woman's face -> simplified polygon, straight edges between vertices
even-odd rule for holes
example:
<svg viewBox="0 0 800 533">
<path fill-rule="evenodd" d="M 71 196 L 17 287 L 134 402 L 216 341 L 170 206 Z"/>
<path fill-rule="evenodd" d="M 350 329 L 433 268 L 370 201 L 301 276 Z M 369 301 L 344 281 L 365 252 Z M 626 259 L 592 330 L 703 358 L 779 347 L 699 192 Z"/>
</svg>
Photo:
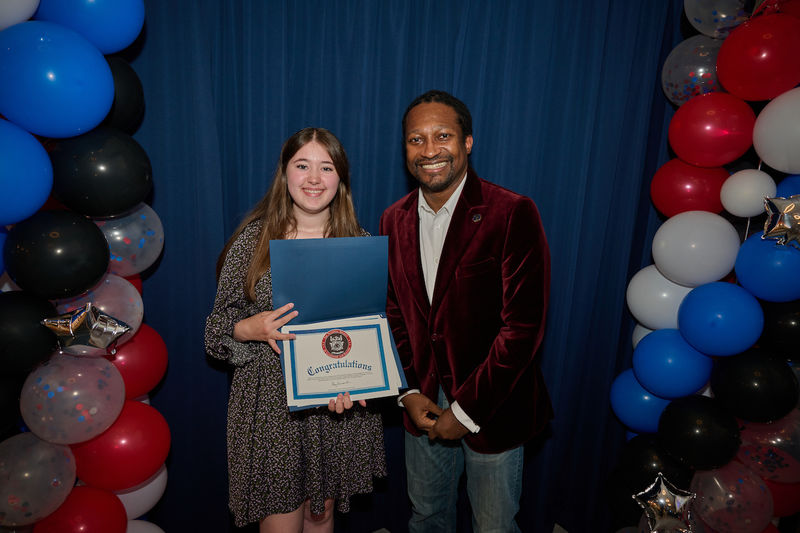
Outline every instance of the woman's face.
<svg viewBox="0 0 800 533">
<path fill-rule="evenodd" d="M 316 141 L 311 141 L 298 150 L 289 162 L 286 170 L 289 193 L 294 203 L 294 210 L 309 215 L 315 215 L 327 210 L 337 191 L 340 179 L 331 158 L 326 149 Z"/>
</svg>

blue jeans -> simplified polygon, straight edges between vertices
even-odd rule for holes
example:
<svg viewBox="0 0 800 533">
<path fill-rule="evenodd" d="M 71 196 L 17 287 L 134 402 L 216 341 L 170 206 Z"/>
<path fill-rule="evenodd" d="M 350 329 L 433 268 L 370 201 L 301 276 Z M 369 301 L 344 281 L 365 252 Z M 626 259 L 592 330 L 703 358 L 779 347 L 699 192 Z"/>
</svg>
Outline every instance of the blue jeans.
<svg viewBox="0 0 800 533">
<path fill-rule="evenodd" d="M 462 440 L 449 442 L 441 441 L 429 441 L 427 435 L 416 437 L 405 431 L 405 454 L 409 495 L 412 505 L 412 516 L 409 522 L 409 533 L 456 533 L 456 507 L 459 479 L 466 469 L 467 483 L 467 492 L 472 510 L 472 525 L 475 533 L 519 533 L 520 529 L 514 519 L 518 511 L 522 485 L 523 446 L 498 454 L 484 454 L 473 451 Z M 446 409 L 449 404 L 440 388 L 438 405 Z"/>
</svg>

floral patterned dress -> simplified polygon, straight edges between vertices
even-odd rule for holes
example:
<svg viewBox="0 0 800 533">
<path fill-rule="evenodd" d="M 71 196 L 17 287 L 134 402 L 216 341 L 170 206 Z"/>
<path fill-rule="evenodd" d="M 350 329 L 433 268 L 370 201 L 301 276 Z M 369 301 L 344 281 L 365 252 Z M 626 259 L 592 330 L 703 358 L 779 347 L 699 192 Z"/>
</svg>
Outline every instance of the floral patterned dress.
<svg viewBox="0 0 800 533">
<path fill-rule="evenodd" d="M 290 413 L 287 407 L 285 388 L 279 357 L 266 342 L 237 342 L 232 337 L 234 324 L 247 317 L 272 308 L 271 276 L 269 271 L 256 283 L 256 303 L 245 299 L 243 282 L 260 230 L 260 221 L 247 226 L 230 249 L 220 276 L 214 307 L 206 322 L 205 344 L 208 355 L 234 365 L 234 374 L 228 402 L 227 445 L 229 475 L 229 505 L 238 527 L 258 521 L 271 514 L 292 512 L 306 500 L 310 501 L 312 513 L 323 514 L 325 499 L 335 499 L 337 510 L 348 512 L 350 495 L 372 492 L 373 478 L 386 476 L 382 421 L 379 413 L 357 405 L 342 414 L 330 413 L 326 407 Z"/>
</svg>

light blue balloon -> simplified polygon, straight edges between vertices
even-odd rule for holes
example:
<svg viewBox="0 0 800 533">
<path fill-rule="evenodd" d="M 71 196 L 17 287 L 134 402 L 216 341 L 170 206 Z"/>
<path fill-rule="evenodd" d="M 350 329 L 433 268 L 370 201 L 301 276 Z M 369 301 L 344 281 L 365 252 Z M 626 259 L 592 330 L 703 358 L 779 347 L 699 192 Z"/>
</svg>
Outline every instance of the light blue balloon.
<svg viewBox="0 0 800 533">
<path fill-rule="evenodd" d="M 0 112 L 10 121 L 30 132 L 45 137 L 62 138 L 75 136 L 95 128 L 106 116 L 111 108 L 114 97 L 113 77 L 107 61 L 97 48 L 73 30 L 50 22 L 30 21 L 15 25 L 0 32 Z"/>
<path fill-rule="evenodd" d="M 53 171 L 51 162 L 47 153 L 40 143 L 28 132 L 5 120 L 0 120 L 0 226 L 14 224 L 27 218 L 36 212 L 47 200 L 53 184 Z"/>
<path fill-rule="evenodd" d="M 792 241 L 785 245 L 779 245 L 776 240 L 770 239 L 762 240 L 760 232 L 749 237 L 740 247 L 735 264 L 735 272 L 738 283 L 751 294 L 760 299 L 772 302 L 786 302 L 800 299 L 800 249 L 795 248 Z"/>
<path fill-rule="evenodd" d="M 613 411 L 618 418 L 628 429 L 637 433 L 656 433 L 660 416 L 663 411 L 670 402 L 670 400 L 658 397 L 643 388 L 636 378 L 632 368 L 619 374 L 612 384 L 610 394 L 610 402 Z"/>
<path fill-rule="evenodd" d="M 795 195 L 800 195 L 800 175 L 789 175 L 783 179 L 777 184 L 776 197 L 788 198 Z"/>
<path fill-rule="evenodd" d="M 110 54 L 125 49 L 134 42 L 143 27 L 145 16 L 144 0 L 41 0 L 33 19 L 53 22 L 75 30 L 97 47 L 104 54 Z"/>
<path fill-rule="evenodd" d="M 712 368 L 712 360 L 686 342 L 677 329 L 660 329 L 652 332 L 642 339 L 635 349 L 633 356 L 633 369 L 636 379 L 645 389 L 662 398 L 672 399 L 690 395 L 700 390 L 709 380 Z"/>
</svg>

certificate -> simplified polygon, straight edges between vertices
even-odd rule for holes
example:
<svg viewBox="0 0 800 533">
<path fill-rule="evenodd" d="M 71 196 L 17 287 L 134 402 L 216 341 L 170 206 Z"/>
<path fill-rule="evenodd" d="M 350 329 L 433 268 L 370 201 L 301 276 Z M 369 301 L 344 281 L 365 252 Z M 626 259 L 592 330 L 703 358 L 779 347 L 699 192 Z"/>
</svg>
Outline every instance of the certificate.
<svg viewBox="0 0 800 533">
<path fill-rule="evenodd" d="M 384 237 L 338 238 L 270 241 L 270 252 L 274 309 L 292 301 L 299 314 L 280 331 L 295 334 L 295 340 L 282 342 L 281 362 L 285 381 L 288 407 L 293 410 L 325 405 L 340 393 L 349 392 L 352 400 L 358 400 L 394 395 L 407 386 L 395 345 L 385 314 L 388 273 L 388 239 Z"/>
<path fill-rule="evenodd" d="M 285 348 L 282 358 L 289 408 L 304 408 L 325 404 L 340 393 L 349 392 L 353 401 L 393 395 L 402 386 L 392 348 L 390 333 L 385 318 L 381 316 L 367 316 L 308 325 L 284 326 L 281 331 L 297 335 L 293 341 L 283 343 Z"/>
</svg>

